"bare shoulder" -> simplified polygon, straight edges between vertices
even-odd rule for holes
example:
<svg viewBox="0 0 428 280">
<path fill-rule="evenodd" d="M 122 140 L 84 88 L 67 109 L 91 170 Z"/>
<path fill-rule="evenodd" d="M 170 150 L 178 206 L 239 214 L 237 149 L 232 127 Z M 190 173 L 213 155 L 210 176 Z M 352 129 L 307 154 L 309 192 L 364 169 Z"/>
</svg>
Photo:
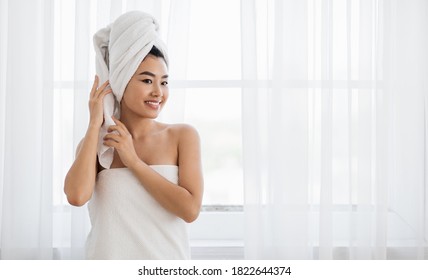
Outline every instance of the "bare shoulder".
<svg viewBox="0 0 428 280">
<path fill-rule="evenodd" d="M 194 186 L 202 186 L 202 179 L 201 146 L 199 134 L 197 130 L 193 126 L 186 124 L 176 124 L 170 127 L 177 136 L 178 165 L 180 169 L 180 174 L 181 178 L 180 181 L 183 185 L 191 186 L 196 183 L 198 183 Z"/>
<path fill-rule="evenodd" d="M 197 130 L 192 126 L 188 124 L 184 124 L 180 123 L 181 124 L 171 124 L 167 126 L 170 131 L 176 138 L 179 142 L 180 143 L 191 141 L 192 142 L 194 141 L 199 142 L 199 134 Z"/>
</svg>

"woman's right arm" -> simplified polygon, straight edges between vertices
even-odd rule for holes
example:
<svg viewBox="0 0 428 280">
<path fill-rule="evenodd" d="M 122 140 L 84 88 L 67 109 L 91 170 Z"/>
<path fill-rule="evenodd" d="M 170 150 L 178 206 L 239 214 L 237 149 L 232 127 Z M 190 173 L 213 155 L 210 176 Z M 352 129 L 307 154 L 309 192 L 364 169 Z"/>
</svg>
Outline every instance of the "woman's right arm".
<svg viewBox="0 0 428 280">
<path fill-rule="evenodd" d="M 97 171 L 97 147 L 100 128 L 103 122 L 103 99 L 106 94 L 111 93 L 111 89 L 107 88 L 108 82 L 107 80 L 99 89 L 98 86 L 99 78 L 96 76 L 90 95 L 89 105 L 90 115 L 90 121 L 84 138 L 78 146 L 75 160 L 68 172 L 65 178 L 64 187 L 64 191 L 70 204 L 74 206 L 82 206 L 91 198 L 94 188 Z"/>
</svg>

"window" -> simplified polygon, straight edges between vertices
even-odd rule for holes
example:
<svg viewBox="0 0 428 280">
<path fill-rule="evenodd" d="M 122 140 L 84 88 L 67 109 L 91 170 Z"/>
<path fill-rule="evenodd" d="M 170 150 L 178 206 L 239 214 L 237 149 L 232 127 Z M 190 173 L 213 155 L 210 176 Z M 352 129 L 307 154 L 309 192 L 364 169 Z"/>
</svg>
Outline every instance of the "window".
<svg viewBox="0 0 428 280">
<path fill-rule="evenodd" d="M 205 187 L 203 203 L 207 205 L 242 205 L 243 201 L 241 134 L 241 91 L 237 82 L 240 78 L 240 41 L 239 0 L 208 1 L 191 1 L 187 80 L 174 83 L 185 90 L 176 90 L 172 80 L 170 92 L 185 100 L 185 111 L 184 121 L 196 127 L 201 136 Z M 55 77 L 54 118 L 55 180 L 54 201 L 55 205 L 67 205 L 62 189 L 63 180 L 74 158 L 74 150 L 73 135 L 76 130 L 72 115 L 76 113 L 75 102 L 75 63 L 74 59 L 75 49 L 75 1 L 59 1 L 55 8 Z M 92 80 L 77 84 L 80 89 L 89 90 Z M 166 105 L 165 111 L 174 110 L 174 99 Z M 161 26 L 162 33 L 166 31 L 168 24 L 164 17 Z M 223 41 L 211 35 L 221 31 Z M 169 1 L 163 1 L 164 12 L 169 6 Z M 91 11 L 95 12 L 95 3 L 91 1 Z M 90 53 L 92 62 L 94 54 L 90 43 Z M 90 28 L 94 30 L 91 35 L 96 31 L 94 22 Z M 222 20 L 218 22 L 218 14 L 222 14 Z M 94 65 L 90 64 L 90 68 L 94 70 Z M 224 6 L 229 6 L 225 11 Z"/>
<path fill-rule="evenodd" d="M 203 205 L 243 205 L 243 193 L 241 127 L 241 91 L 239 81 L 241 76 L 240 15 L 240 0 L 230 1 L 226 0 L 216 1 L 205 0 L 191 2 L 188 58 L 185 100 L 185 122 L 195 126 L 199 132 L 201 137 L 205 186 Z M 220 36 L 213 36 L 213 34 L 220 34 Z M 174 106 L 173 103 L 166 106 Z"/>
</svg>

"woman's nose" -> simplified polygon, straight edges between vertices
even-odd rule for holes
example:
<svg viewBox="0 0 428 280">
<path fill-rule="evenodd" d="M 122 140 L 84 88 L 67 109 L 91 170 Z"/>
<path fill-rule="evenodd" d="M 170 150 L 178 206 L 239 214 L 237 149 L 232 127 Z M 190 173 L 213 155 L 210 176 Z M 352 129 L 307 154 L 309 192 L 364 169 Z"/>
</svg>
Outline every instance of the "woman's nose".
<svg viewBox="0 0 428 280">
<path fill-rule="evenodd" d="M 160 86 L 154 86 L 152 93 L 153 96 L 156 97 L 163 96 L 162 90 L 161 90 Z"/>
</svg>

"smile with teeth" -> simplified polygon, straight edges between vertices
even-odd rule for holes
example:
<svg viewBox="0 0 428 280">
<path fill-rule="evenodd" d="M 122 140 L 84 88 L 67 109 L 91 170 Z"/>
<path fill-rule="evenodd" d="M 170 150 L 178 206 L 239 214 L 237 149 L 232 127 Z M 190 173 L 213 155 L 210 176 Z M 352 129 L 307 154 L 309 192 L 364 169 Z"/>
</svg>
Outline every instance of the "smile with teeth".
<svg viewBox="0 0 428 280">
<path fill-rule="evenodd" d="M 149 105 L 150 107 L 154 109 L 158 109 L 161 103 L 161 101 L 145 101 L 145 104 Z"/>
<path fill-rule="evenodd" d="M 162 102 L 158 101 L 145 101 L 145 103 L 154 105 L 158 105 Z"/>
</svg>

